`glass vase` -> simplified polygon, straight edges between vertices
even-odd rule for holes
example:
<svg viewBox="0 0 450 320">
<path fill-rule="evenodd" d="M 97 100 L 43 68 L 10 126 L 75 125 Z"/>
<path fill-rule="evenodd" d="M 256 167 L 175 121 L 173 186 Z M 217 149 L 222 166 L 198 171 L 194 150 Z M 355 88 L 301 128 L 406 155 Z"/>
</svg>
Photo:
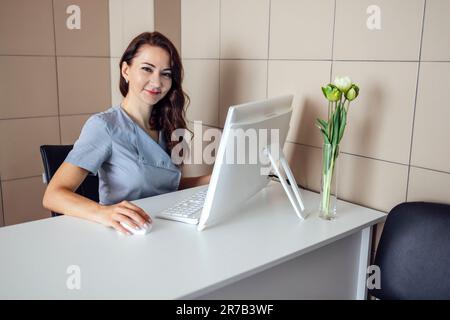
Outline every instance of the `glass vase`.
<svg viewBox="0 0 450 320">
<path fill-rule="evenodd" d="M 319 217 L 320 217 L 326 220 L 332 220 L 336 218 L 337 213 L 336 209 L 338 196 L 337 191 L 338 165 L 339 145 L 328 144 L 324 143 L 322 149 L 322 166 L 321 187 L 320 194 Z"/>
</svg>

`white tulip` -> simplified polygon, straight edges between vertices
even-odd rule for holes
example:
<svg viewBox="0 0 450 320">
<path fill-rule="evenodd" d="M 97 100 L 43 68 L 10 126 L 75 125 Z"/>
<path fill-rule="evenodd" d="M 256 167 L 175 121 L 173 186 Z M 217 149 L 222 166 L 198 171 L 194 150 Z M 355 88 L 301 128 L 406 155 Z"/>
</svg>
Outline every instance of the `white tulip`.
<svg viewBox="0 0 450 320">
<path fill-rule="evenodd" d="M 348 76 L 342 77 L 337 76 L 335 79 L 333 84 L 337 87 L 343 92 L 345 93 L 351 87 L 352 83 L 351 79 Z"/>
</svg>

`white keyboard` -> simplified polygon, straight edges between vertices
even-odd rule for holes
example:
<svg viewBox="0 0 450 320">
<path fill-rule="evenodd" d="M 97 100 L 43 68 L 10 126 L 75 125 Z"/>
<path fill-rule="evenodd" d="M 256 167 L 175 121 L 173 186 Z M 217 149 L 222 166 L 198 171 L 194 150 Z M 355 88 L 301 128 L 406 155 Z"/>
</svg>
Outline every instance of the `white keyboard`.
<svg viewBox="0 0 450 320">
<path fill-rule="evenodd" d="M 186 223 L 197 224 L 204 204 L 205 199 L 207 192 L 207 187 L 195 193 L 191 196 L 156 214 L 156 216 L 160 218 L 178 221 L 184 222 Z"/>
</svg>

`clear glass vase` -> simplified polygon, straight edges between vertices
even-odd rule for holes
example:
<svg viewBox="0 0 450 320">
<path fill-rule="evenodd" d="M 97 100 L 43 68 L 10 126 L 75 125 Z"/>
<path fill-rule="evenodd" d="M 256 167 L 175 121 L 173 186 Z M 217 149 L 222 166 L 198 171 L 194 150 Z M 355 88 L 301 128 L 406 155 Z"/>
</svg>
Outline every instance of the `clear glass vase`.
<svg viewBox="0 0 450 320">
<path fill-rule="evenodd" d="M 338 197 L 337 190 L 337 184 L 339 161 L 338 162 L 339 150 L 339 145 L 327 144 L 323 144 L 322 151 L 322 165 L 321 188 L 320 193 L 319 216 L 320 217 L 326 220 L 332 220 L 336 218 L 337 214 L 337 201 Z"/>
</svg>

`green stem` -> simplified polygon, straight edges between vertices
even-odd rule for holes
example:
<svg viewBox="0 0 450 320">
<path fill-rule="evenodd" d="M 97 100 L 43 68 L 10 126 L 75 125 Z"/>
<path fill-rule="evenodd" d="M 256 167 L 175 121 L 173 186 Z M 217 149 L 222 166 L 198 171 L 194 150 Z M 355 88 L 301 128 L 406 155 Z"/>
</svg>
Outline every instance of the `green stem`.
<svg viewBox="0 0 450 320">
<path fill-rule="evenodd" d="M 324 149 L 323 160 L 322 193 L 321 205 L 321 209 L 324 213 L 325 216 L 328 216 L 331 212 L 330 213 L 331 184 L 333 177 L 334 169 L 337 158 L 336 151 L 337 153 L 337 146 L 333 145 L 329 147 L 324 146 L 325 150 Z"/>
</svg>

